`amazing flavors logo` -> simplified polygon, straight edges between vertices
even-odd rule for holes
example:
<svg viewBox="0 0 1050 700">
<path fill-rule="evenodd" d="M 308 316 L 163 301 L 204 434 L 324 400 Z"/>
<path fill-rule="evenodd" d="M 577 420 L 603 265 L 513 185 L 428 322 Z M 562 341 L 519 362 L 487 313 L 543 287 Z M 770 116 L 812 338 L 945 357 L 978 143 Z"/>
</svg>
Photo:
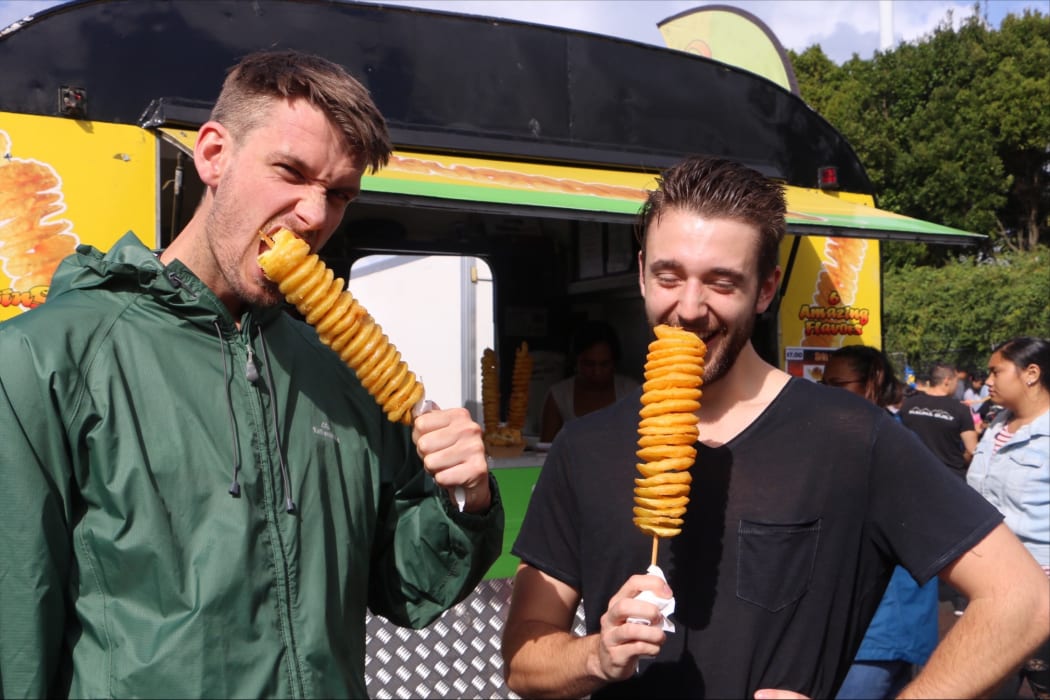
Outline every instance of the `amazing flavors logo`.
<svg viewBox="0 0 1050 700">
<path fill-rule="evenodd" d="M 828 305 L 804 305 L 800 308 L 798 317 L 803 323 L 805 337 L 843 335 L 862 336 L 865 326 L 870 322 L 870 309 L 857 307 L 849 305 L 842 305 L 841 297 L 835 290 L 828 295 Z"/>
<path fill-rule="evenodd" d="M 74 252 L 79 240 L 70 221 L 60 216 L 66 211 L 61 177 L 51 164 L 32 159 L 15 158 L 12 154 L 12 140 L 6 131 L 0 130 L 0 247 L 0 311 L 11 308 L 31 309 L 45 302 L 52 275 L 61 260 Z"/>
<path fill-rule="evenodd" d="M 803 329 L 802 346 L 829 347 L 840 347 L 842 336 L 862 336 L 871 318 L 871 308 L 856 304 L 861 285 L 861 275 L 869 243 L 863 239 L 831 237 L 826 239 L 821 256 L 821 263 L 810 303 L 802 303 L 797 314 Z"/>
</svg>

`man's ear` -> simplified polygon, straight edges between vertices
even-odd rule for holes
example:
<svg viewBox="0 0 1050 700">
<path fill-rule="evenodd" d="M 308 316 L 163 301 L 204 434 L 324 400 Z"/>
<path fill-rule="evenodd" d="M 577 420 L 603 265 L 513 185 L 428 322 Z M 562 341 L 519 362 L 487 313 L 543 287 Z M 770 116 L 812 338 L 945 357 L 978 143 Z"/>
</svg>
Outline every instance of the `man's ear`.
<svg viewBox="0 0 1050 700">
<path fill-rule="evenodd" d="M 781 269 L 778 265 L 761 283 L 758 292 L 755 309 L 755 314 L 761 314 L 770 306 L 777 293 L 782 273 Z"/>
<path fill-rule="evenodd" d="M 202 183 L 207 187 L 214 187 L 220 179 L 232 147 L 232 139 L 227 129 L 217 122 L 213 121 L 208 121 L 200 127 L 194 151 L 194 163 Z"/>
</svg>

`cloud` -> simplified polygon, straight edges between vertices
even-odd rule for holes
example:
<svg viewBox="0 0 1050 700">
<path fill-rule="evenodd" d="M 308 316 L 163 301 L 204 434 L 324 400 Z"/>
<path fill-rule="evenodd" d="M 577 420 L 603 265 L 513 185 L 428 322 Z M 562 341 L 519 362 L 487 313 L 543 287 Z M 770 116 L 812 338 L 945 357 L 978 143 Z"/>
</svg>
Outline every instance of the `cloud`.
<svg viewBox="0 0 1050 700">
<path fill-rule="evenodd" d="M 879 47 L 880 36 L 878 27 L 868 30 L 861 30 L 856 26 L 843 23 L 839 23 L 825 36 L 810 43 L 810 45 L 819 44 L 824 54 L 837 63 L 842 63 L 856 55 L 863 58 L 872 56 Z"/>
</svg>

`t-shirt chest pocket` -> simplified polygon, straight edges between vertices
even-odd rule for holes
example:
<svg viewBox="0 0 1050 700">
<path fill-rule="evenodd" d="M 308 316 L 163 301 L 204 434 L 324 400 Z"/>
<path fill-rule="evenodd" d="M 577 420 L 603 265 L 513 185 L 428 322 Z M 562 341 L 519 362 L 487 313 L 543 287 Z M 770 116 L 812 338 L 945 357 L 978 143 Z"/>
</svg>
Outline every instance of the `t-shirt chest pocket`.
<svg viewBox="0 0 1050 700">
<path fill-rule="evenodd" d="M 1005 468 L 1006 494 L 1010 499 L 1019 503 L 1028 503 L 1045 501 L 1046 488 L 1045 481 L 1038 478 L 1039 470 L 1042 462 L 1046 457 L 1045 448 L 1041 450 L 1039 445 L 1031 443 L 1013 449 L 1005 448 L 1001 453 L 1005 461 Z"/>
<path fill-rule="evenodd" d="M 809 588 L 816 560 L 821 523 L 820 519 L 797 523 L 762 523 L 741 519 L 738 528 L 737 597 L 773 612 L 779 611 L 802 597 Z"/>
</svg>

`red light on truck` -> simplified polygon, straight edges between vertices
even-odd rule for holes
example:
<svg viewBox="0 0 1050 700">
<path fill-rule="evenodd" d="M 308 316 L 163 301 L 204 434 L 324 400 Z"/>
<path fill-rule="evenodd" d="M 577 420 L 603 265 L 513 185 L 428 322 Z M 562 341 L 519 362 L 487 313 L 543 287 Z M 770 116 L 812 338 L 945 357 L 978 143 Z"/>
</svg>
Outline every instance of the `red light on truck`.
<svg viewBox="0 0 1050 700">
<path fill-rule="evenodd" d="M 838 189 L 839 187 L 837 168 L 833 166 L 825 166 L 818 168 L 818 187 L 821 189 Z"/>
</svg>

